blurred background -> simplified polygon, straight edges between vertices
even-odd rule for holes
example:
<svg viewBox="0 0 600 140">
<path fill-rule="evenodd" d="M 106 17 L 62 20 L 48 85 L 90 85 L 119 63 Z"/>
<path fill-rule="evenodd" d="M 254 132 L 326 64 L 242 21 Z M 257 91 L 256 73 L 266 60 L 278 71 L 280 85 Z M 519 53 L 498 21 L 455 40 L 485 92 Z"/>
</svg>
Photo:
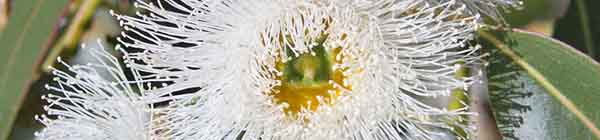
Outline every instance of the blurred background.
<svg viewBox="0 0 600 140">
<path fill-rule="evenodd" d="M 43 107 L 46 102 L 41 100 L 41 96 L 47 93 L 43 86 L 52 78 L 49 74 L 47 67 L 51 66 L 61 69 L 65 68 L 56 64 L 56 56 L 61 56 L 63 60 L 71 64 L 86 64 L 93 60 L 85 49 L 80 48 L 80 44 L 86 44 L 89 48 L 100 47 L 110 51 L 119 42 L 115 40 L 121 33 L 118 21 L 108 12 L 112 10 L 116 13 L 135 16 L 137 11 L 134 6 L 134 0 L 0 0 L 0 129 L 0 140 L 6 138 L 10 140 L 29 140 L 34 139 L 33 133 L 42 128 L 41 124 L 33 119 L 35 115 L 44 114 Z M 524 29 L 546 35 L 562 41 L 568 44 L 595 59 L 600 60 L 600 9 L 600 1 L 596 0 L 524 0 L 522 7 L 514 9 L 503 9 L 506 22 L 511 27 Z M 557 136 L 543 137 L 547 132 L 538 129 L 552 124 L 534 122 L 538 119 L 546 119 L 543 112 L 536 111 L 537 106 L 544 107 L 544 105 L 533 103 L 548 97 L 540 97 L 532 96 L 530 92 L 508 97 L 501 97 L 490 95 L 490 100 L 507 100 L 505 104 L 492 104 L 485 107 L 483 114 L 489 114 L 492 123 L 497 123 L 496 130 L 491 130 L 507 139 L 521 139 L 525 140 L 567 138 L 572 134 L 555 134 L 564 136 Z M 161 0 L 153 0 L 154 4 Z"/>
</svg>

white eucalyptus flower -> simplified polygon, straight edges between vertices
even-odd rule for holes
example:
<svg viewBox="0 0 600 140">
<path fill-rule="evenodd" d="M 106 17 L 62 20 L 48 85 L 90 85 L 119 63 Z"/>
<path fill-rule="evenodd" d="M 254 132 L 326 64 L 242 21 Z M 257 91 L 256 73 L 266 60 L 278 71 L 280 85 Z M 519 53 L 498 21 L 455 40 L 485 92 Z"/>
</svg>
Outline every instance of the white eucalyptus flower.
<svg viewBox="0 0 600 140">
<path fill-rule="evenodd" d="M 50 104 L 43 108 L 47 111 L 47 115 L 36 116 L 36 119 L 46 126 L 44 129 L 36 133 L 37 138 L 43 140 L 146 140 L 155 139 L 152 129 L 153 119 L 150 105 L 140 100 L 141 94 L 144 90 L 138 82 L 128 82 L 126 77 L 120 66 L 118 60 L 105 51 L 100 49 L 91 50 L 91 55 L 98 63 L 94 64 L 69 66 L 59 59 L 59 62 L 65 65 L 69 71 L 52 70 L 56 77 L 52 80 L 55 81 L 45 87 L 51 91 L 51 93 L 41 97 Z M 100 73 L 107 73 L 112 77 L 102 77 Z M 134 76 L 140 73 L 134 71 Z"/>
<path fill-rule="evenodd" d="M 136 6 L 145 10 L 146 14 L 138 13 L 136 17 L 117 15 L 126 31 L 120 40 L 130 50 L 126 54 L 130 68 L 149 73 L 142 78 L 146 80 L 169 80 L 168 84 L 155 90 L 146 92 L 158 101 L 172 101 L 163 117 L 165 135 L 168 139 L 183 140 L 229 140 L 233 139 L 254 140 L 325 140 L 333 139 L 364 140 L 389 139 L 439 139 L 458 128 L 459 139 L 470 137 L 474 128 L 456 121 L 459 116 L 472 114 L 466 107 L 452 110 L 424 103 L 420 100 L 449 96 L 452 90 L 465 88 L 471 83 L 469 78 L 455 78 L 455 74 L 461 64 L 468 64 L 479 59 L 475 53 L 479 48 L 466 46 L 480 22 L 478 14 L 465 14 L 468 7 L 454 0 L 432 2 L 427 0 L 330 0 L 164 0 L 157 3 L 139 2 Z"/>
</svg>

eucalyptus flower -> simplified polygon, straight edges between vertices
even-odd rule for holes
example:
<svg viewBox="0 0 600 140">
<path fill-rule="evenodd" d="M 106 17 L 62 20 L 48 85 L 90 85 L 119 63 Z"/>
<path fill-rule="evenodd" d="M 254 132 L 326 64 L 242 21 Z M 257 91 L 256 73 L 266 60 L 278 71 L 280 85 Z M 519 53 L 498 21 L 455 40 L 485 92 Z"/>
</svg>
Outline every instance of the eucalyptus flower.
<svg viewBox="0 0 600 140">
<path fill-rule="evenodd" d="M 166 0 L 156 3 L 146 3 L 141 1 L 135 5 L 145 11 L 132 17 L 115 14 L 126 31 L 119 40 L 128 48 L 125 57 L 130 68 L 146 73 L 139 79 L 148 80 L 167 81 L 163 86 L 145 92 L 152 102 L 169 102 L 168 106 L 162 107 L 161 120 L 162 134 L 166 139 L 185 140 L 255 139 L 270 140 L 299 140 L 350 139 L 359 140 L 392 139 L 439 139 L 449 134 L 456 135 L 458 139 L 470 138 L 474 130 L 470 125 L 456 120 L 473 113 L 468 111 L 468 107 L 450 109 L 425 103 L 421 100 L 448 97 L 453 90 L 466 89 L 472 82 L 469 77 L 455 77 L 456 72 L 462 67 L 478 61 L 479 57 L 476 53 L 479 48 L 467 45 L 481 21 L 477 12 L 472 10 L 472 5 L 453 0 L 383 0 L 377 1 L 359 0 L 213 0 Z"/>
<path fill-rule="evenodd" d="M 147 140 L 156 139 L 153 130 L 153 117 L 151 112 L 152 106 L 139 98 L 144 90 L 140 80 L 128 81 L 126 76 L 119 64 L 119 61 L 106 51 L 99 49 L 93 49 L 91 55 L 99 63 L 91 63 L 87 65 L 69 65 L 65 63 L 59 58 L 58 61 L 67 67 L 68 71 L 53 70 L 55 77 L 52 83 L 45 86 L 51 93 L 41 97 L 49 103 L 43 109 L 47 111 L 47 115 L 36 116 L 36 119 L 46 126 L 44 129 L 36 133 L 36 137 L 41 140 L 80 140 L 84 139 L 93 140 Z M 102 77 L 103 73 L 108 74 L 110 77 Z M 133 70 L 136 76 L 140 74 Z"/>
</svg>

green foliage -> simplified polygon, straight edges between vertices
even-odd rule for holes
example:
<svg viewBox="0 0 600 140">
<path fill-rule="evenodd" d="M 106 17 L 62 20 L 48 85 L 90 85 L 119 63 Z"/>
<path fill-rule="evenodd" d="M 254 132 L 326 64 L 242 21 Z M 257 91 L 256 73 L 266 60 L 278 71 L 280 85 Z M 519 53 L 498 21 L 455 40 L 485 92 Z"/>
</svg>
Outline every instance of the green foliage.
<svg viewBox="0 0 600 140">
<path fill-rule="evenodd" d="M 592 132 L 598 134 L 597 126 L 600 126 L 600 112 L 597 108 L 600 104 L 600 92 L 600 65 L 592 59 L 563 43 L 547 37 L 527 32 L 514 30 L 500 35 L 492 35 L 486 32 L 480 32 L 481 37 L 490 42 L 488 45 L 492 51 L 490 67 L 490 86 L 492 101 L 497 119 L 507 138 L 519 139 L 519 137 L 511 134 L 511 130 L 516 130 L 523 124 L 527 124 L 527 118 L 533 118 L 537 117 L 545 121 L 533 125 L 542 126 L 543 130 L 532 129 L 527 131 L 540 131 L 554 139 L 592 139 Z M 534 90 L 539 86 L 535 86 L 533 82 L 522 82 L 517 85 L 519 76 L 525 79 L 532 79 L 554 98 L 545 101 L 546 92 L 542 90 Z M 494 63 L 494 61 L 506 61 L 506 55 L 514 64 L 506 63 Z M 515 65 L 519 67 L 512 76 L 505 76 L 515 69 Z M 538 117 L 546 110 L 550 117 Z M 542 111 L 542 113 L 526 113 L 532 111 L 537 112 Z M 513 127 L 513 129 L 504 129 L 504 127 Z M 503 52 L 502 54 L 493 51 Z"/>
<path fill-rule="evenodd" d="M 0 93 L 0 139 L 6 139 L 10 133 L 11 127 L 15 119 L 19 109 L 21 102 L 24 98 L 30 82 L 37 77 L 37 70 L 35 70 L 37 60 L 47 44 L 52 33 L 53 27 L 56 26 L 63 9 L 67 6 L 68 0 L 13 0 L 12 10 L 9 21 L 4 31 L 0 33 L 0 42 L 2 42 L 2 47 L 0 47 L 0 60 L 2 64 L 0 67 Z"/>
</svg>

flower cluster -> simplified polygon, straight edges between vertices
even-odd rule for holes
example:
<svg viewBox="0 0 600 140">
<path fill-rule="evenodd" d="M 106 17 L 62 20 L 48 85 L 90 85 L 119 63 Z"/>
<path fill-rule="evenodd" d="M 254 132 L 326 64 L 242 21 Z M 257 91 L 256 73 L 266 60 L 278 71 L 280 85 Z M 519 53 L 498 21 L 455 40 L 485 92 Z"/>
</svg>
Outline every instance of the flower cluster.
<svg viewBox="0 0 600 140">
<path fill-rule="evenodd" d="M 267 140 L 306 140 L 340 139 L 357 140 L 394 139 L 410 139 L 429 140 L 452 136 L 461 139 L 471 138 L 474 130 L 470 124 L 459 120 L 474 113 L 468 111 L 468 107 L 454 108 L 441 107 L 424 101 L 450 97 L 451 91 L 465 89 L 473 82 L 469 77 L 457 77 L 455 72 L 479 60 L 478 47 L 469 46 L 467 42 L 472 40 L 474 31 L 482 24 L 480 13 L 497 19 L 496 6 L 516 5 L 508 0 L 247 0 L 164 0 L 154 3 L 139 2 L 135 6 L 144 10 L 133 17 L 114 14 L 121 21 L 124 31 L 119 41 L 123 44 L 124 63 L 131 71 L 132 78 L 127 78 L 116 59 L 103 51 L 97 51 L 96 56 L 107 63 L 67 67 L 74 75 L 55 70 L 57 85 L 48 88 L 56 92 L 44 97 L 50 104 L 46 109 L 51 118 L 44 116 L 37 119 L 48 127 L 37 134 L 40 139 L 133 139 L 218 140 L 222 139 Z M 108 71 L 113 79 L 98 77 L 97 68 Z"/>
</svg>

